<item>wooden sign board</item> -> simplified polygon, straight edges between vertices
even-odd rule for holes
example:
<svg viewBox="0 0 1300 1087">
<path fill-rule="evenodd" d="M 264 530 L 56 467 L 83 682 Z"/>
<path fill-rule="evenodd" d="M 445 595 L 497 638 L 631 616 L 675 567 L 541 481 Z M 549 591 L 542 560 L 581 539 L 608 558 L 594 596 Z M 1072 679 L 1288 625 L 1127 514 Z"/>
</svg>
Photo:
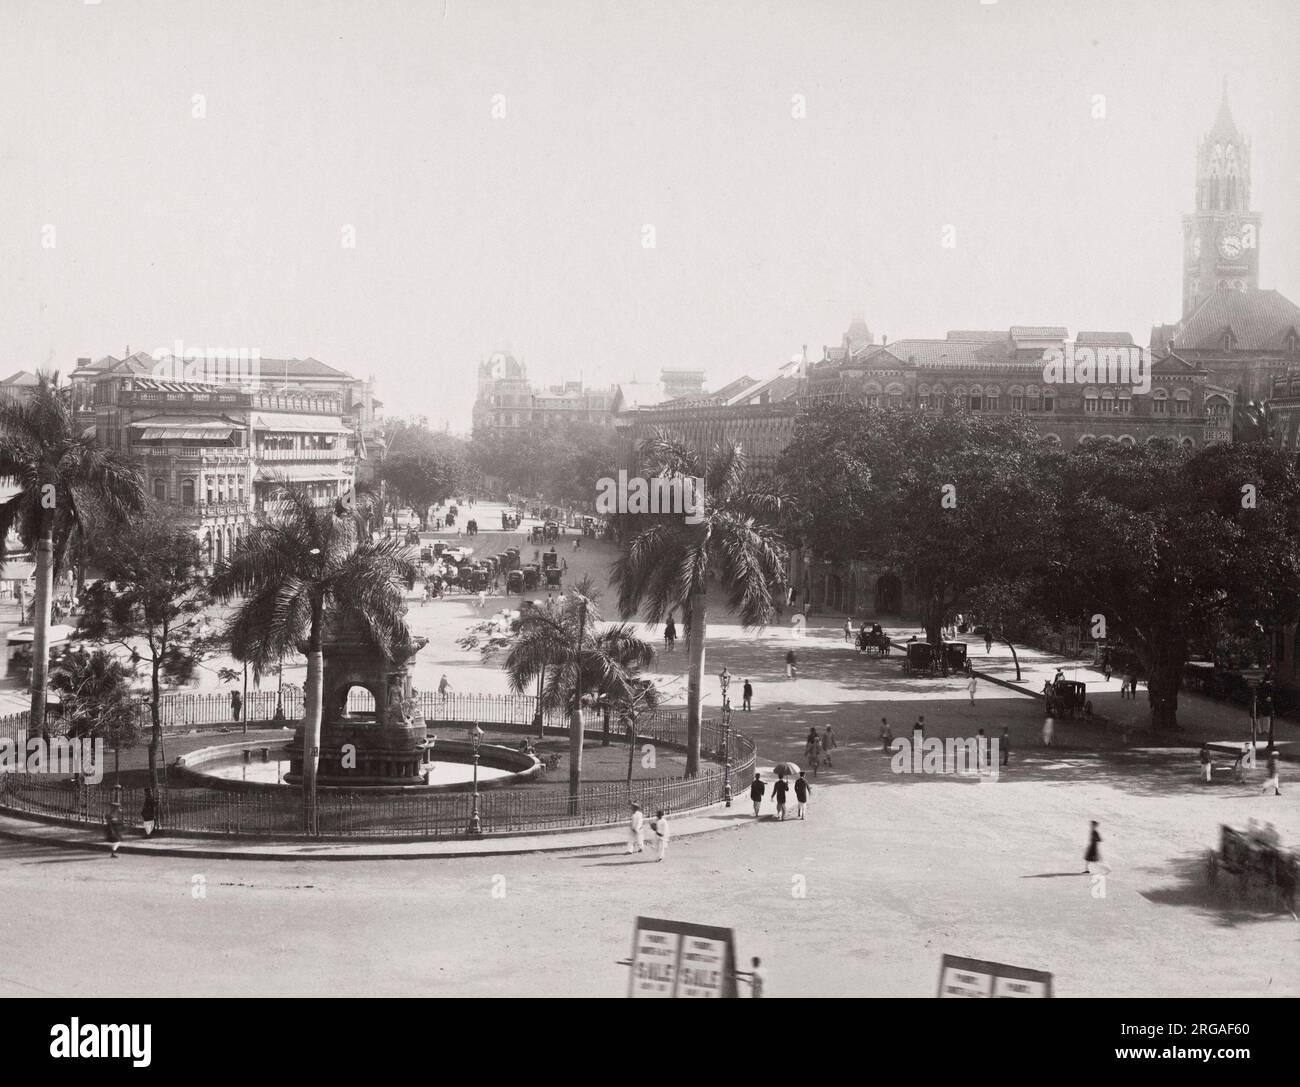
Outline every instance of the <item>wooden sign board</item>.
<svg viewBox="0 0 1300 1087">
<path fill-rule="evenodd" d="M 635 927 L 629 986 L 629 997 L 692 998 L 737 997 L 733 930 L 662 919 L 637 917 Z"/>
</svg>

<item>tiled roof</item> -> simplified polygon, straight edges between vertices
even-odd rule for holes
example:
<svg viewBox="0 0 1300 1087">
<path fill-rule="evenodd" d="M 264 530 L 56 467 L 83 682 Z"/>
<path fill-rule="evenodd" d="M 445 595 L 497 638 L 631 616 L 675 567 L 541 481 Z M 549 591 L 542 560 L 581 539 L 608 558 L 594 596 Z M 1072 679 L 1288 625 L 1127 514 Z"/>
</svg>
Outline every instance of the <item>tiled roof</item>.
<svg viewBox="0 0 1300 1087">
<path fill-rule="evenodd" d="M 36 386 L 39 382 L 39 378 L 34 374 L 24 370 L 21 370 L 0 381 L 0 384 L 8 386 L 20 386 L 29 387 Z"/>
<path fill-rule="evenodd" d="M 1059 339 L 1064 340 L 1067 334 L 1067 328 L 1056 326 L 1011 326 L 1010 335 L 1012 339 Z"/>
<path fill-rule="evenodd" d="M 1132 346 L 1134 342 L 1131 334 L 1125 332 L 1081 331 L 1076 334 L 1075 343 L 1096 346 Z"/>
<path fill-rule="evenodd" d="M 987 343 L 1000 342 L 1010 339 L 1009 333 L 1005 331 L 991 330 L 956 330 L 947 332 L 946 338 L 950 340 L 983 342 Z"/>
<path fill-rule="evenodd" d="M 283 379 L 286 373 L 290 377 L 320 377 L 356 380 L 351 374 L 324 363 L 310 356 L 304 359 L 275 359 L 263 357 L 259 360 L 264 373 L 270 378 L 279 377 Z"/>
<path fill-rule="evenodd" d="M 1184 323 L 1174 339 L 1174 348 L 1182 350 L 1215 350 L 1221 348 L 1225 331 L 1232 331 L 1236 350 L 1285 350 L 1287 333 L 1294 328 L 1300 334 L 1300 308 L 1275 290 L 1248 290 L 1219 289 L 1211 293 Z"/>
</svg>

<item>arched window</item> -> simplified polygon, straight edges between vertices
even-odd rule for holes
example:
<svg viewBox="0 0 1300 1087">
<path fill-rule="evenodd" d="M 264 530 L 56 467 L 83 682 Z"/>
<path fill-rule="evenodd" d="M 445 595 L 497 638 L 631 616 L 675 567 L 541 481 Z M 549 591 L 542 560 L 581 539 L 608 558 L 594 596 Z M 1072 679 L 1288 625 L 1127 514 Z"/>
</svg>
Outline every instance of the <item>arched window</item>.
<svg viewBox="0 0 1300 1087">
<path fill-rule="evenodd" d="M 1116 410 L 1122 414 L 1131 414 L 1133 403 L 1131 390 L 1126 388 L 1119 391 L 1116 402 Z"/>
<path fill-rule="evenodd" d="M 1190 414 L 1190 406 L 1191 394 L 1190 390 L 1180 388 L 1175 391 L 1173 396 L 1174 406 L 1174 414 L 1186 415 Z"/>
<path fill-rule="evenodd" d="M 917 406 L 919 410 L 924 411 L 929 410 L 930 406 L 931 391 L 928 385 L 922 384 L 917 386 L 917 395 L 918 399 Z"/>
<path fill-rule="evenodd" d="M 981 386 L 977 385 L 972 387 L 969 394 L 968 405 L 969 410 L 974 411 L 978 411 L 983 410 L 984 406 L 983 399 L 983 391 Z"/>
<path fill-rule="evenodd" d="M 1105 389 L 1101 391 L 1100 400 L 1100 408 L 1102 413 L 1111 414 L 1115 412 L 1116 399 L 1115 392 L 1110 389 Z"/>
<path fill-rule="evenodd" d="M 1014 385 L 1009 388 L 1010 406 L 1012 411 L 1020 412 L 1024 410 L 1025 400 L 1025 392 L 1023 387 Z"/>
<path fill-rule="evenodd" d="M 1136 445 L 1135 439 L 1130 435 L 1123 435 L 1117 440 L 1121 446 L 1132 447 Z"/>
<path fill-rule="evenodd" d="M 1045 441 L 1051 444 L 1059 446 L 1061 443 L 1061 438 L 1056 434 L 1050 433 L 1043 436 L 1044 440 Z"/>
<path fill-rule="evenodd" d="M 1000 388 L 995 385 L 989 385 L 984 387 L 984 410 L 989 411 L 996 411 L 1000 410 L 1000 401 L 1001 395 Z"/>
<path fill-rule="evenodd" d="M 192 479 L 186 479 L 182 481 L 182 505 L 188 507 L 195 505 L 195 481 Z"/>
<path fill-rule="evenodd" d="M 1096 389 L 1091 388 L 1084 391 L 1084 407 L 1085 413 L 1096 413 L 1098 410 L 1098 394 Z"/>
<path fill-rule="evenodd" d="M 1114 436 L 1109 434 L 1099 436 L 1099 441 L 1108 445 L 1114 444 L 1116 440 Z"/>
<path fill-rule="evenodd" d="M 162 502 L 166 502 L 166 480 L 162 478 L 156 478 L 153 482 L 153 495 L 156 500 Z"/>
<path fill-rule="evenodd" d="M 1223 417 L 1228 415 L 1230 411 L 1230 406 L 1227 400 L 1221 395 L 1212 395 L 1206 399 L 1205 404 L 1206 410 L 1206 414 L 1212 417 Z"/>
<path fill-rule="evenodd" d="M 864 386 L 864 400 L 868 407 L 875 407 L 880 405 L 881 386 L 875 382 L 867 382 Z"/>
<path fill-rule="evenodd" d="M 1043 394 L 1042 409 L 1044 413 L 1051 413 L 1054 409 L 1054 390 L 1049 387 L 1044 387 Z"/>
<path fill-rule="evenodd" d="M 1182 448 L 1190 450 L 1195 448 L 1195 441 L 1190 437 L 1184 437 L 1181 439 L 1181 443 Z"/>
<path fill-rule="evenodd" d="M 1152 414 L 1159 415 L 1167 414 L 1167 409 L 1168 391 L 1162 388 L 1157 388 L 1152 394 Z"/>
<path fill-rule="evenodd" d="M 896 383 L 891 383 L 885 388 L 886 402 L 888 407 L 893 408 L 901 408 L 903 404 L 904 387 L 900 384 Z"/>
<path fill-rule="evenodd" d="M 1078 440 L 1078 444 L 1082 446 L 1090 442 L 1094 441 L 1096 436 L 1092 434 L 1083 434 Z"/>
<path fill-rule="evenodd" d="M 1026 407 L 1029 412 L 1036 412 L 1040 410 L 1040 391 L 1037 385 L 1028 385 L 1025 390 L 1026 402 Z"/>
</svg>

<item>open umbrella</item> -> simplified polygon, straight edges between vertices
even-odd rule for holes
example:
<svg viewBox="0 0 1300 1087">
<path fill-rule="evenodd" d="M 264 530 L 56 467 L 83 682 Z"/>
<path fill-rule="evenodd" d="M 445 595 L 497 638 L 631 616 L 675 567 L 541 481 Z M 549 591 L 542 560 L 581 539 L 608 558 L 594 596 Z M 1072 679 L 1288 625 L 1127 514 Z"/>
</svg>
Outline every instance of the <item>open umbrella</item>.
<svg viewBox="0 0 1300 1087">
<path fill-rule="evenodd" d="M 788 761 L 784 761 L 774 765 L 773 772 L 779 777 L 797 777 L 801 772 L 800 767 L 795 763 Z"/>
</svg>

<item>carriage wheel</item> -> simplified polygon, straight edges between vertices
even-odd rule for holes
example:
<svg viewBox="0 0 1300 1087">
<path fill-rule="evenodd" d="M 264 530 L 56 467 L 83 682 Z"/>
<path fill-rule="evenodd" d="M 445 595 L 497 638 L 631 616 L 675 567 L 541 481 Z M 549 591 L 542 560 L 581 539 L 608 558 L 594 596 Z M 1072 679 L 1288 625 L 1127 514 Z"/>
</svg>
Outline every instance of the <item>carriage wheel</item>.
<svg viewBox="0 0 1300 1087">
<path fill-rule="evenodd" d="M 1212 851 L 1207 851 L 1205 862 L 1205 871 L 1207 884 L 1211 887 L 1215 886 L 1217 882 L 1218 872 L 1218 858 L 1216 853 Z"/>
</svg>

